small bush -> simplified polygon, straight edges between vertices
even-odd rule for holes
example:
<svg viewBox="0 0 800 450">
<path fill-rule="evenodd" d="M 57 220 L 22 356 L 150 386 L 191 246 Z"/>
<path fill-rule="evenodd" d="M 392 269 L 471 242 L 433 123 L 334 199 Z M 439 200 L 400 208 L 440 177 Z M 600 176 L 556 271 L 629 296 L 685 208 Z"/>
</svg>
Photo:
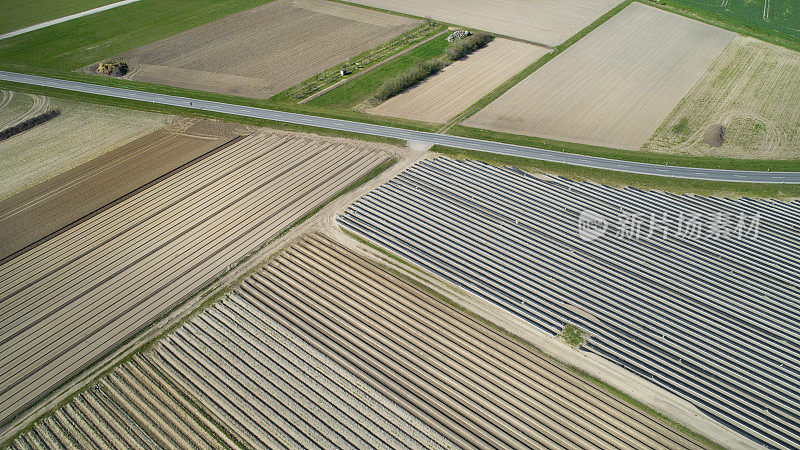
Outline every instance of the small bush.
<svg viewBox="0 0 800 450">
<path fill-rule="evenodd" d="M 461 39 L 456 40 L 446 49 L 446 57 L 451 61 L 455 61 L 462 58 L 470 53 L 487 45 L 494 37 L 485 33 L 476 33 Z"/>
<path fill-rule="evenodd" d="M 60 114 L 60 110 L 54 109 L 56 110 L 50 110 L 44 113 L 26 120 L 14 126 L 7 128 L 4 130 L 0 131 L 0 141 L 4 140 L 30 129 L 51 119 L 58 116 Z"/>
<path fill-rule="evenodd" d="M 421 62 L 395 77 L 385 82 L 373 96 L 373 103 L 380 103 L 414 86 L 430 76 L 441 70 L 446 64 L 442 61 L 438 59 L 435 59 Z"/>
<path fill-rule="evenodd" d="M 585 331 L 574 325 L 569 323 L 567 323 L 562 331 L 560 335 L 563 340 L 569 345 L 575 348 L 578 348 L 586 342 Z"/>
</svg>

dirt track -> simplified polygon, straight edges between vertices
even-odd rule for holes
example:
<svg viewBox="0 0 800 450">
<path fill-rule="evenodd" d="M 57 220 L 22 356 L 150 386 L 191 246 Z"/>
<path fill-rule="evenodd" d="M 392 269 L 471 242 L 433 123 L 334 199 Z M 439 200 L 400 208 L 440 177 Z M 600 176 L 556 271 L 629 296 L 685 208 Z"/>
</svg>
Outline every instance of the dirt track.
<svg viewBox="0 0 800 450">
<path fill-rule="evenodd" d="M 281 134 L 257 134 L 244 139 L 86 220 L 5 264 L 0 269 L 0 423 L 8 419 L 175 306 L 291 224 L 388 158 L 385 151 Z"/>
<path fill-rule="evenodd" d="M 374 108 L 368 109 L 369 113 L 417 120 L 434 123 L 443 123 L 467 108 L 510 78 L 548 52 L 545 48 L 515 41 L 498 38 L 489 43 L 486 47 L 471 54 L 466 58 L 455 62 L 438 74 L 406 92 L 392 98 Z"/>
<path fill-rule="evenodd" d="M 203 130 L 204 124 L 185 121 L 150 134 L 12 197 L 0 202 L 0 262 L 17 252 L 45 238 L 55 232 L 171 172 L 233 139 L 237 134 L 236 126 L 228 125 L 217 130 Z"/>
<path fill-rule="evenodd" d="M 637 150 L 648 140 L 670 112 L 686 94 L 735 35 L 731 32 L 638 3 L 634 3 L 549 62 L 462 124 L 467 126 L 517 134 L 624 149 Z"/>
<path fill-rule="evenodd" d="M 342 4 L 318 0 L 279 0 L 233 15 L 118 56 L 130 64 L 131 72 L 126 78 L 166 85 L 255 98 L 267 98 L 347 59 L 381 44 L 413 27 L 418 21 L 402 17 Z"/>
</svg>

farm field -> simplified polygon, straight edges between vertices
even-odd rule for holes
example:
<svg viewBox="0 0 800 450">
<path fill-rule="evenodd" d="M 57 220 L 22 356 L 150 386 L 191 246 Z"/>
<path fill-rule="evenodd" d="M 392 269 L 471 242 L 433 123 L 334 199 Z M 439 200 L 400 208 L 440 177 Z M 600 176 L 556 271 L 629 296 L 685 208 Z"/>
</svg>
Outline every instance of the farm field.
<svg viewBox="0 0 800 450">
<path fill-rule="evenodd" d="M 120 55 L 116 58 L 128 62 L 131 72 L 126 78 L 133 80 L 232 95 L 264 99 L 279 93 L 318 73 L 347 59 L 381 44 L 417 25 L 416 20 L 348 5 L 320 0 L 278 0 L 268 4 L 230 16 Z"/>
<path fill-rule="evenodd" d="M 465 126 L 523 135 L 637 151 L 648 140 L 670 112 L 703 75 L 714 60 L 734 37 L 734 33 L 638 3 L 633 3 L 464 122 Z"/>
<path fill-rule="evenodd" d="M 12 448 L 51 442 L 56 438 L 68 442 L 70 433 L 86 443 L 131 442 L 136 447 L 150 439 L 163 448 L 238 448 L 235 441 L 249 448 L 265 448 L 292 444 L 310 448 L 376 448 L 380 447 L 444 449 L 449 442 L 429 427 L 262 312 L 257 307 L 231 294 L 155 345 L 155 351 L 136 356 L 51 416 L 42 420 L 12 443 Z M 74 412 L 85 413 L 85 398 L 101 397 L 100 406 L 85 419 Z M 101 433 L 86 432 L 100 427 Z"/>
<path fill-rule="evenodd" d="M 664 192 L 614 188 L 556 177 L 530 175 L 512 167 L 502 168 L 479 162 L 439 158 L 421 161 L 353 204 L 338 220 L 348 229 L 555 335 L 571 323 L 589 336 L 583 347 L 694 403 L 702 411 L 759 443 L 776 448 L 797 448 L 800 398 L 796 357 L 800 344 L 796 338 L 800 281 L 800 203 L 669 194 Z M 578 225 L 594 218 L 598 232 L 582 234 Z"/>
<path fill-rule="evenodd" d="M 380 8 L 465 26 L 545 45 L 555 46 L 565 41 L 570 37 L 619 4 L 623 0 L 570 0 L 566 1 L 552 0 L 505 0 L 495 1 L 481 0 L 470 2 L 469 8 L 465 8 L 463 2 L 456 0 L 431 1 L 415 0 L 400 2 L 385 0 L 355 0 L 354 3 Z"/>
<path fill-rule="evenodd" d="M 776 34 L 781 35 L 800 45 L 800 5 L 794 0 L 764 0 L 743 2 L 726 0 L 721 1 L 713 0 L 667 0 L 665 4 L 725 22 L 736 24 L 742 23 L 768 35 Z"/>
<path fill-rule="evenodd" d="M 243 127 L 220 122 L 181 120 L 102 155 L 88 162 L 0 202 L 0 261 L 105 206 L 131 193 L 202 156 L 206 155 L 237 137 Z"/>
<path fill-rule="evenodd" d="M 171 116 L 98 105 L 42 96 L 3 91 L 2 98 L 7 100 L 0 103 L 0 122 L 7 127 L 51 109 L 60 109 L 60 115 L 30 130 L 0 142 L 0 201 L 74 168 L 118 147 L 165 126 L 173 120 Z"/>
<path fill-rule="evenodd" d="M 67 1 L 61 0 L 7 0 L 2 3 L 3 13 L 0 17 L 0 34 L 8 32 L 50 20 L 78 13 L 115 2 L 119 0 L 71 0 Z"/>
<path fill-rule="evenodd" d="M 738 36 L 721 54 L 703 77 L 669 115 L 650 141 L 644 146 L 644 150 L 658 152 L 748 158 L 775 159 L 800 159 L 800 57 L 800 53 L 748 37 Z M 704 142 L 704 135 L 707 128 L 715 123 L 725 126 L 725 137 L 721 147 L 711 147 Z"/>
<path fill-rule="evenodd" d="M 365 147 L 343 140 L 319 139 L 279 133 L 261 133 L 244 138 L 189 167 L 125 199 L 0 266 L 0 424 L 4 422 L 177 305 L 285 229 L 387 160 L 390 151 L 376 146 Z"/>
<path fill-rule="evenodd" d="M 426 80 L 417 86 L 374 107 L 366 110 L 370 113 L 435 123 L 443 123 L 470 106 L 517 73 L 547 53 L 545 48 L 511 40 L 496 38 L 485 47 L 446 67 L 438 74 Z"/>
<path fill-rule="evenodd" d="M 459 448 L 528 448 L 537 447 L 586 448 L 595 445 L 691 447 L 697 445 L 558 366 L 458 310 L 426 294 L 321 235 L 312 235 L 304 241 L 292 246 L 242 283 L 233 293 L 288 329 L 430 426 Z"/>
</svg>

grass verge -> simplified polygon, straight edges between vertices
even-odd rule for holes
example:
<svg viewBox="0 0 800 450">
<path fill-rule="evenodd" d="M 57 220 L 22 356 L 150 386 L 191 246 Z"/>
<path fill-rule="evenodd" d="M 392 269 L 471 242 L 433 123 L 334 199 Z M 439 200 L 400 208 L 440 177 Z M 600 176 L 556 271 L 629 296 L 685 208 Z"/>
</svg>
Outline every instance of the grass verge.
<svg viewBox="0 0 800 450">
<path fill-rule="evenodd" d="M 257 271 L 268 261 L 282 252 L 282 248 L 257 262 L 251 268 L 232 282 L 221 288 L 214 287 L 225 274 L 219 276 L 197 291 L 195 295 L 181 302 L 160 317 L 154 320 L 153 325 L 173 314 L 182 307 L 192 298 L 202 299 L 198 306 L 154 336 L 131 350 L 120 360 L 105 369 L 79 373 L 65 381 L 59 386 L 49 392 L 55 392 L 78 378 L 87 380 L 85 385 L 39 415 L 27 425 L 19 431 L 0 444 L 0 448 L 6 448 L 10 446 L 14 439 L 32 429 L 40 420 L 51 415 L 57 410 L 70 402 L 76 397 L 87 390 L 98 381 L 112 372 L 122 365 L 132 360 L 134 356 L 152 350 L 159 341 L 200 314 L 208 308 L 222 299 L 245 279 Z M 249 255 L 232 266 L 226 273 L 230 273 L 257 253 L 309 219 L 323 208 L 338 198 L 356 189 L 379 175 L 397 162 L 397 158 L 393 158 L 380 165 L 340 191 L 260 246 Z M 128 346 L 142 332 L 140 332 L 125 341 L 115 349 L 109 350 L 105 357 L 117 350 Z M 205 414 L 206 418 L 216 425 L 221 431 L 225 428 Z M 9 419 L 9 423 L 26 412 L 26 410 Z M 198 413 L 204 413 L 198 408 Z"/>
<path fill-rule="evenodd" d="M 474 159 L 501 166 L 514 166 L 528 172 L 562 176 L 577 181 L 591 181 L 615 187 L 625 187 L 630 186 L 644 190 L 661 190 L 681 194 L 693 194 L 709 196 L 768 198 L 783 200 L 792 200 L 800 198 L 800 185 L 721 182 L 683 179 L 635 174 L 574 166 L 566 164 L 541 161 L 525 158 L 473 151 L 436 145 L 430 151 L 445 155 L 454 159 Z"/>
<path fill-rule="evenodd" d="M 537 137 L 526 136 L 468 127 L 461 125 L 454 125 L 448 130 L 448 134 L 472 138 L 558 151 L 613 159 L 664 165 L 705 168 L 759 171 L 800 171 L 800 159 L 781 160 L 728 158 L 712 156 L 679 155 L 617 149 L 578 143 L 559 141 Z"/>
<path fill-rule="evenodd" d="M 350 138 L 370 142 L 375 142 L 401 146 L 405 145 L 405 141 L 396 139 L 370 135 L 288 123 L 198 110 L 104 96 L 17 83 L 0 81 L 0 89 L 4 89 L 43 95 L 74 100 L 78 101 L 166 114 L 190 117 L 197 117 L 215 119 L 260 127 L 274 128 L 279 130 L 311 133 L 324 136 Z"/>
<path fill-rule="evenodd" d="M 433 288 L 418 281 L 396 269 L 377 262 L 373 262 L 400 279 L 447 305 L 483 324 L 519 345 L 527 348 L 535 353 L 560 367 L 564 367 L 577 376 L 589 382 L 614 397 L 628 404 L 670 427 L 698 441 L 711 448 L 720 450 L 724 448 L 707 437 L 673 420 L 661 413 L 637 400 L 630 395 L 591 375 L 585 371 L 569 364 L 564 363 L 557 358 L 541 350 L 538 346 L 460 305 Z M 434 279 L 438 279 L 416 266 L 370 241 L 342 227 L 344 233 L 360 243 L 369 247 L 404 266 Z"/>
</svg>

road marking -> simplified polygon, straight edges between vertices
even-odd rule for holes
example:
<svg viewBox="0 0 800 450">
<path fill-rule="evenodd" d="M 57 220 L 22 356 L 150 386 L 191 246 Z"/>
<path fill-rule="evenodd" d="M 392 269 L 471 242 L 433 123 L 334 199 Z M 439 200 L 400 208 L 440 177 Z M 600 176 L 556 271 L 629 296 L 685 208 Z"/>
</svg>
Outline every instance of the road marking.
<svg viewBox="0 0 800 450">
<path fill-rule="evenodd" d="M 96 8 L 78 13 L 51 20 L 13 31 L 2 34 L 0 34 L 0 40 L 6 39 L 12 37 L 30 32 L 78 18 L 83 17 L 129 4 L 140 1 L 142 0 L 123 0 L 118 2 Z"/>
</svg>

